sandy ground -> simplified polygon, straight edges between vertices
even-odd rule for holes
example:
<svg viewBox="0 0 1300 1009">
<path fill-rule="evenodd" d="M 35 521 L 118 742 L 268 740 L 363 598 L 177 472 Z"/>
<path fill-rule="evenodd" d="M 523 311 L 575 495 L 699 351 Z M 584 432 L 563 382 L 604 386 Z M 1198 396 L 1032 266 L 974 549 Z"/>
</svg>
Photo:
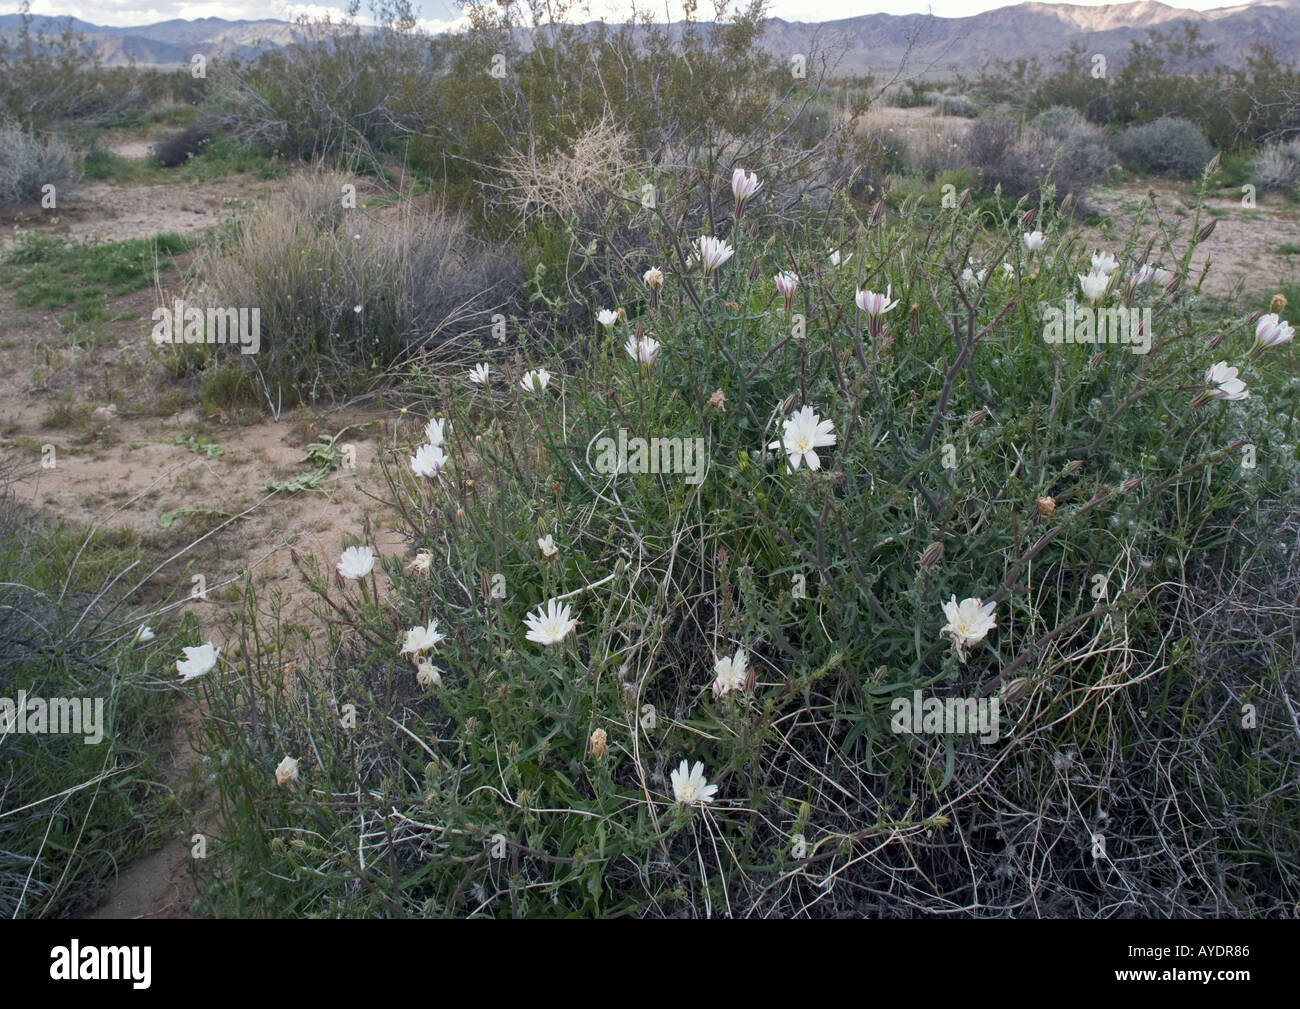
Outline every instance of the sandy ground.
<svg viewBox="0 0 1300 1009">
<path fill-rule="evenodd" d="M 393 414 L 359 410 L 337 413 L 295 411 L 242 428 L 187 405 L 173 413 L 158 407 L 170 393 L 180 404 L 193 404 L 195 395 L 161 371 L 144 330 L 157 293 L 146 289 L 113 301 L 113 310 L 136 314 L 132 321 L 112 322 L 92 347 L 76 348 L 61 327 L 58 311 L 47 313 L 16 307 L 11 290 L 0 294 L 0 454 L 15 453 L 30 462 L 31 475 L 14 486 L 17 497 L 48 515 L 89 527 L 126 527 L 156 538 L 168 513 L 184 508 L 211 508 L 223 514 L 173 519 L 178 543 L 190 543 L 187 524 L 206 539 L 164 566 L 155 577 L 158 595 L 177 602 L 201 621 L 204 637 L 221 646 L 245 605 L 225 586 L 250 574 L 264 607 L 278 597 L 283 621 L 305 624 L 314 600 L 290 562 L 290 550 L 315 558 L 321 568 L 334 564 L 345 536 L 360 538 L 367 516 L 375 529 L 371 542 L 381 554 L 405 554 L 407 545 L 388 528 L 382 506 L 370 497 L 381 484 L 375 439 L 392 428 Z M 82 240 L 119 240 L 173 231 L 192 234 L 218 225 L 241 211 L 276 184 L 244 176 L 201 185 L 83 186 L 65 211 L 34 226 Z M 187 736 L 199 720 L 196 704 L 185 696 L 169 749 L 165 778 L 197 815 L 159 850 L 125 867 L 94 918 L 188 917 L 194 893 L 189 867 L 191 832 L 206 821 L 206 797 L 193 786 L 195 754 Z M 303 460 L 306 443 L 354 424 L 340 442 L 356 446 L 356 469 L 333 471 L 318 491 L 265 493 L 262 484 L 303 475 L 315 468 Z M 99 411 L 80 423 L 55 423 L 51 409 L 66 399 Z M 222 449 L 213 459 L 176 441 L 194 434 Z M 206 578 L 207 600 L 188 600 L 195 573 Z M 56 465 L 46 470 L 38 465 L 41 446 L 53 446 Z M 29 223 L 19 220 L 0 235 L 1 248 Z M 136 141 L 122 155 L 146 157 L 148 144 Z"/>
<path fill-rule="evenodd" d="M 194 235 L 231 219 L 276 185 L 274 181 L 238 176 L 203 184 L 161 184 L 127 187 L 101 182 L 80 183 L 71 198 L 58 213 L 40 218 L 11 220 L 0 233 L 0 250 L 13 243 L 21 231 L 31 227 L 83 241 L 119 241 L 134 238 L 147 238 L 170 232 Z"/>
<path fill-rule="evenodd" d="M 55 446 L 57 465 L 15 485 L 16 496 L 47 513 L 87 526 L 122 526 L 157 535 L 160 517 L 175 508 L 213 507 L 230 514 L 229 524 L 168 565 L 154 577 L 171 599 L 185 601 L 197 573 L 206 579 L 207 599 L 184 602 L 183 609 L 199 618 L 205 637 L 222 646 L 245 605 L 222 590 L 224 586 L 250 574 L 264 608 L 279 596 L 283 621 L 306 625 L 314 600 L 290 562 L 290 549 L 315 558 L 323 569 L 337 558 L 344 536 L 359 537 L 368 515 L 375 529 L 371 541 L 380 554 L 404 554 L 407 545 L 386 526 L 382 510 L 365 492 L 381 485 L 373 438 L 387 418 L 377 416 L 348 439 L 358 448 L 355 471 L 334 471 L 320 491 L 265 495 L 262 482 L 306 472 L 301 441 L 292 424 L 267 422 L 244 428 L 225 428 L 214 422 L 208 437 L 223 448 L 222 456 L 211 459 L 169 442 L 192 416 L 106 421 L 100 437 L 111 432 L 113 445 L 79 445 L 75 432 L 51 431 L 41 425 L 45 406 L 7 369 L 0 383 L 0 426 L 6 433 L 1 445 L 31 438 Z M 156 852 L 137 861 L 124 871 L 95 917 L 186 917 L 194 894 L 188 868 L 189 828 Z M 172 738 L 165 779 L 203 812 L 204 797 L 190 789 L 190 769 L 196 758 L 186 735 L 197 724 L 197 706 L 187 698 L 181 702 L 182 715 Z M 353 415 L 330 423 L 368 423 L 365 415 Z"/>
<path fill-rule="evenodd" d="M 1237 295 L 1270 295 L 1277 290 L 1280 280 L 1295 280 L 1300 274 L 1300 256 L 1282 251 L 1285 246 L 1300 246 L 1300 217 L 1295 204 L 1274 193 L 1257 197 L 1255 208 L 1243 208 L 1240 197 L 1208 196 L 1200 218 L 1201 226 L 1217 220 L 1213 234 L 1199 245 L 1191 260 L 1193 280 L 1199 277 L 1207 264 L 1211 267 L 1202 285 L 1203 292 L 1222 297 Z M 1128 237 L 1131 225 L 1121 223 L 1135 221 L 1145 207 L 1145 221 L 1137 233 L 1139 245 L 1156 244 L 1151 260 L 1171 264 L 1169 254 L 1159 255 L 1168 232 L 1175 253 L 1181 256 L 1189 245 L 1195 219 L 1196 198 L 1193 186 L 1154 183 L 1150 186 L 1100 187 L 1088 193 L 1088 203 L 1116 222 L 1113 237 L 1096 228 L 1089 229 L 1099 247 L 1118 249 Z"/>
</svg>

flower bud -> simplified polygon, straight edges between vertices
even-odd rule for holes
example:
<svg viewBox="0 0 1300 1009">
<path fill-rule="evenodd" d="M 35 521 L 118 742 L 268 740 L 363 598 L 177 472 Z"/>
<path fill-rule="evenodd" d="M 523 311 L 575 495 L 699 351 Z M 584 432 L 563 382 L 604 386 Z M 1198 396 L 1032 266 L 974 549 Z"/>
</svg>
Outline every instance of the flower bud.
<svg viewBox="0 0 1300 1009">
<path fill-rule="evenodd" d="M 1007 703 L 1015 703 L 1023 699 L 1028 694 L 1031 684 L 1029 679 L 1025 677 L 1018 677 L 1004 684 L 1000 690 L 1001 699 Z"/>
<path fill-rule="evenodd" d="M 1197 232 L 1196 239 L 1198 243 L 1205 241 L 1211 236 L 1217 226 L 1217 218 L 1211 220 Z"/>
<path fill-rule="evenodd" d="M 923 570 L 929 570 L 942 558 L 944 551 L 944 545 L 940 542 L 936 541 L 928 546 L 920 558 L 920 565 Z"/>
</svg>

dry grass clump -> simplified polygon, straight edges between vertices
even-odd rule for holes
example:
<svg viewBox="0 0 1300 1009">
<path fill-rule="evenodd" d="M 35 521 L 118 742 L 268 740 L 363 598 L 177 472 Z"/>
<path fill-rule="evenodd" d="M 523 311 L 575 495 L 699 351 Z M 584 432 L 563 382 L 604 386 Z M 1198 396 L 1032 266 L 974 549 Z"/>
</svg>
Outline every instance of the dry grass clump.
<svg viewBox="0 0 1300 1009">
<path fill-rule="evenodd" d="M 492 314 L 502 309 L 517 288 L 517 267 L 510 254 L 486 247 L 470 235 L 461 217 L 438 208 L 423 208 L 404 198 L 387 210 L 368 209 L 359 196 L 354 207 L 345 202 L 345 187 L 357 183 L 354 176 L 319 170 L 293 179 L 247 221 L 232 242 L 209 255 L 199 270 L 207 283 L 202 295 L 211 306 L 259 308 L 262 334 L 260 351 L 244 360 L 262 374 L 273 402 L 288 402 L 355 390 L 419 353 L 439 349 L 489 330 Z"/>
</svg>

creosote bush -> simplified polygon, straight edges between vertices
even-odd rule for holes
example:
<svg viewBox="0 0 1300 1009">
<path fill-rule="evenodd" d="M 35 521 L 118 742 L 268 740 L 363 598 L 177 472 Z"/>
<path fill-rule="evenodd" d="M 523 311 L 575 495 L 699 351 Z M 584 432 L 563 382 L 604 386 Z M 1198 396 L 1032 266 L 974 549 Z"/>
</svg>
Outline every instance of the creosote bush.
<svg viewBox="0 0 1300 1009">
<path fill-rule="evenodd" d="M 602 245 L 610 286 L 592 290 L 583 354 L 560 357 L 551 343 L 481 344 L 475 369 L 429 373 L 430 418 L 395 415 L 383 457 L 383 494 L 409 549 L 376 559 L 369 522 L 342 555 L 296 560 L 328 619 L 310 630 L 308 651 L 287 668 L 286 635 L 259 622 L 199 685 L 210 712 L 200 747 L 220 795 L 222 851 L 201 864 L 209 909 L 222 913 L 429 916 L 985 914 L 1289 914 L 1300 883 L 1294 829 L 1237 832 L 1217 853 L 1181 850 L 1168 815 L 1170 777 L 1120 772 L 1170 745 L 1204 754 L 1229 717 L 1203 703 L 1207 679 L 1182 641 L 1194 619 L 1190 575 L 1225 562 L 1224 536 L 1263 501 L 1294 500 L 1298 449 L 1285 404 L 1299 392 L 1278 321 L 1261 321 L 1204 312 L 1187 269 L 1196 246 L 1119 249 L 1095 269 L 1071 220 L 1046 201 L 998 219 L 970 204 L 935 215 L 909 199 L 895 216 L 879 206 L 860 217 L 846 197 L 787 216 L 775 181 L 741 169 L 732 180 L 708 171 L 667 178 L 657 205 L 611 201 L 643 246 Z M 1047 308 L 1150 311 L 1149 346 L 1052 341 Z M 994 739 L 897 723 L 898 704 L 917 695 L 1001 705 Z M 1284 713 L 1271 707 L 1255 730 L 1284 768 L 1300 751 Z M 1287 791 L 1273 770 L 1242 785 L 1264 820 L 1282 817 Z M 1275 611 L 1260 619 L 1281 648 L 1291 619 Z M 1206 775 L 1231 772 L 1197 755 Z"/>
</svg>

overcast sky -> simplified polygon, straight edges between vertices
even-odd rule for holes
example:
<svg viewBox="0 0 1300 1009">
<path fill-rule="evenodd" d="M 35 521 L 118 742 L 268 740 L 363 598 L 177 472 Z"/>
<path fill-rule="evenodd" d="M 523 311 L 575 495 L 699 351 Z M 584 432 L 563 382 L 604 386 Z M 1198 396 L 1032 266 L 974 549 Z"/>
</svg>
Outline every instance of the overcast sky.
<svg viewBox="0 0 1300 1009">
<path fill-rule="evenodd" d="M 341 8 L 272 0 L 220 0 L 216 2 L 164 2 L 160 0 L 32 0 L 32 10 L 39 14 L 72 15 L 92 23 L 113 26 L 141 25 L 176 18 L 218 17 L 230 20 L 272 18 L 288 19 L 298 13 L 324 14 L 331 11 L 339 17 Z M 772 0 L 770 14 L 792 21 L 823 21 L 881 12 L 896 14 L 929 12 L 942 17 L 957 17 L 1011 5 L 1007 0 L 898 0 L 880 4 L 861 0 Z M 434 30 L 446 26 L 459 16 L 459 7 L 451 0 L 412 0 L 424 26 Z M 625 0 L 588 0 L 593 18 L 615 16 L 629 7 Z M 1170 5 L 1187 9 L 1204 10 L 1237 5 L 1223 0 L 1178 0 Z M 669 15 L 658 20 L 677 20 L 681 10 L 679 0 L 661 0 L 657 8 Z M 0 0 L 0 14 L 17 12 L 17 0 Z M 1104 6 L 1100 0 L 1077 0 L 1081 5 Z"/>
</svg>

